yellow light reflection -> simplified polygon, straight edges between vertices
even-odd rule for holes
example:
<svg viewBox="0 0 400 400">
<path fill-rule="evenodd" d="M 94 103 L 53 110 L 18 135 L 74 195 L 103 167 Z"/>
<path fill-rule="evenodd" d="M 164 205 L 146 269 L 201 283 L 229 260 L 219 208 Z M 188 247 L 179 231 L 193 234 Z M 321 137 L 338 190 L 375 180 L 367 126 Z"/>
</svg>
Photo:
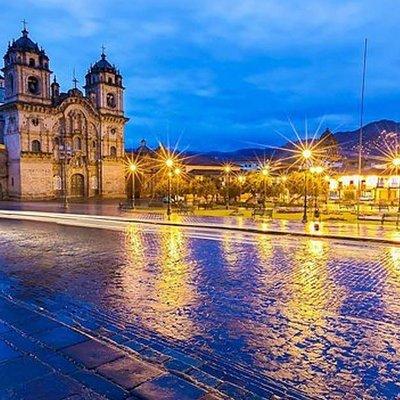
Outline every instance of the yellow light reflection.
<svg viewBox="0 0 400 400">
<path fill-rule="evenodd" d="M 187 314 L 183 310 L 184 307 L 189 306 L 194 302 L 196 295 L 196 289 L 189 281 L 190 276 L 194 271 L 196 267 L 194 261 L 189 261 L 189 259 L 194 260 L 190 256 L 186 240 L 181 227 L 169 227 L 164 229 L 161 241 L 160 270 L 156 285 L 156 295 L 159 301 L 157 305 L 159 322 L 157 325 L 159 330 L 164 334 L 181 340 L 190 338 L 194 334 L 193 329 L 193 325 Z"/>
</svg>

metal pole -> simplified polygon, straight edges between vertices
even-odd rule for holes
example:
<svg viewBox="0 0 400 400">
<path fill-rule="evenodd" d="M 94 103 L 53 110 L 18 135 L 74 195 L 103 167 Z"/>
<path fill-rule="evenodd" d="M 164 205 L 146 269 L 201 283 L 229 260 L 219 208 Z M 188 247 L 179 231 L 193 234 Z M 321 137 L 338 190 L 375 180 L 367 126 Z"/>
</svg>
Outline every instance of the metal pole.
<svg viewBox="0 0 400 400">
<path fill-rule="evenodd" d="M 131 200 L 132 204 L 131 203 L 132 207 L 132 210 L 135 206 L 135 174 L 132 170 L 131 176 L 132 180 L 132 196 Z"/>
<path fill-rule="evenodd" d="M 305 223 L 307 222 L 307 180 L 308 176 L 307 175 L 307 169 L 305 169 L 305 173 L 304 180 L 305 180 L 304 185 L 304 202 L 303 217 L 302 222 Z"/>
<path fill-rule="evenodd" d="M 357 193 L 358 191 L 357 202 L 357 219 L 359 219 L 360 213 L 361 188 L 362 163 L 362 156 L 363 134 L 363 126 L 364 104 L 365 85 L 366 71 L 367 47 L 368 42 L 366 37 L 364 43 L 363 62 L 362 81 L 361 92 L 360 115 L 360 127 L 359 134 L 358 157 L 358 188 Z"/>
<path fill-rule="evenodd" d="M 229 210 L 230 202 L 230 192 L 229 194 L 230 188 L 230 175 L 231 174 L 227 173 L 227 186 L 226 184 L 227 190 L 227 194 L 226 199 L 227 197 L 226 209 Z"/>
<path fill-rule="evenodd" d="M 264 209 L 266 209 L 266 195 L 267 179 L 268 178 L 264 177 L 264 183 L 263 181 L 264 185 L 263 192 L 264 192 L 263 194 L 264 200 L 263 198 L 264 202 Z"/>
<path fill-rule="evenodd" d="M 168 220 L 170 220 L 171 214 L 171 171 L 169 171 L 168 174 L 168 191 L 167 208 L 167 216 Z"/>
</svg>

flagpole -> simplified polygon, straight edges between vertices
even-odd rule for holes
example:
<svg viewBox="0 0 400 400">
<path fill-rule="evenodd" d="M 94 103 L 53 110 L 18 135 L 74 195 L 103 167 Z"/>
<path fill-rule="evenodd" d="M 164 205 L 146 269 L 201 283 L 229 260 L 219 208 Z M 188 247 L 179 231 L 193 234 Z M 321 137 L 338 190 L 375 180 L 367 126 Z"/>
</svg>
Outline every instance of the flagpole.
<svg viewBox="0 0 400 400">
<path fill-rule="evenodd" d="M 366 76 L 367 47 L 369 41 L 365 37 L 364 44 L 363 60 L 362 81 L 361 91 L 360 114 L 360 126 L 359 133 L 358 156 L 358 181 L 357 212 L 357 219 L 359 219 L 360 213 L 361 188 L 362 164 L 362 157 L 363 135 L 363 127 L 364 105 L 365 84 Z"/>
</svg>

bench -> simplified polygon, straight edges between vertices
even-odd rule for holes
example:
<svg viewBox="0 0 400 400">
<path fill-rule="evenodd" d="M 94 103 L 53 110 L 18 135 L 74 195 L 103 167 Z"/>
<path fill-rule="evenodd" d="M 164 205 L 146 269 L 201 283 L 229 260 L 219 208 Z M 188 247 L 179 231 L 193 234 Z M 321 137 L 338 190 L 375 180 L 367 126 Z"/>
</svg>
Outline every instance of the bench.
<svg viewBox="0 0 400 400">
<path fill-rule="evenodd" d="M 396 222 L 396 225 L 398 225 L 400 221 L 399 222 L 400 217 L 399 213 L 383 213 L 382 215 L 381 222 L 382 226 L 386 220 L 386 222 Z"/>
<path fill-rule="evenodd" d="M 267 217 L 272 219 L 273 215 L 273 209 L 259 208 L 255 208 L 254 210 L 253 208 L 252 217 L 254 218 L 257 216 L 263 217 Z"/>
</svg>

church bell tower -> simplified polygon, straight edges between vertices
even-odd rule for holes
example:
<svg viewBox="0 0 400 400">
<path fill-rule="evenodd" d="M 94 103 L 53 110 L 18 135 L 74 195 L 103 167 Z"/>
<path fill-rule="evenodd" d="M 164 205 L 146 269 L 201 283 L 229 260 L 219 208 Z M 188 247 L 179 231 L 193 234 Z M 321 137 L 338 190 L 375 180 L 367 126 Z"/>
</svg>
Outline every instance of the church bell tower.
<svg viewBox="0 0 400 400">
<path fill-rule="evenodd" d="M 123 115 L 123 94 L 124 88 L 122 85 L 122 77 L 118 69 L 107 60 L 103 46 L 103 49 L 100 60 L 90 67 L 86 76 L 86 82 L 85 86 L 86 96 L 90 98 L 100 113 L 121 116 Z"/>
<path fill-rule="evenodd" d="M 5 86 L 4 103 L 23 101 L 28 103 L 49 105 L 51 103 L 50 90 L 50 78 L 51 72 L 49 68 L 49 59 L 43 49 L 39 48 L 38 44 L 33 42 L 29 37 L 25 22 L 22 32 L 22 36 L 10 44 L 4 57 L 4 67 L 2 70 L 4 74 Z"/>
</svg>

